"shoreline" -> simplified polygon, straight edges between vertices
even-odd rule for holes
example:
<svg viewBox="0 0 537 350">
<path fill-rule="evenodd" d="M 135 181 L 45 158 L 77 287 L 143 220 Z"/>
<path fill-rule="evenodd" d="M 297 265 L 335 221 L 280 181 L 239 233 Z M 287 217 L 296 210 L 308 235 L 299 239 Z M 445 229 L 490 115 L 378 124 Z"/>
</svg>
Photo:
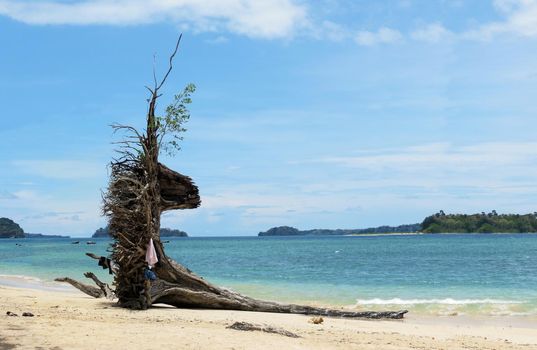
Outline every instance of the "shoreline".
<svg viewBox="0 0 537 350">
<path fill-rule="evenodd" d="M 366 233 L 344 234 L 332 234 L 334 235 L 327 234 L 323 235 L 311 234 L 289 235 L 274 235 L 252 236 L 235 236 L 238 237 L 307 237 L 309 238 L 314 237 L 366 237 L 389 236 L 433 236 L 456 235 L 466 236 L 481 235 L 485 236 L 496 235 L 537 235 L 537 232 L 520 232 L 516 233 L 510 232 L 493 232 L 489 233 L 477 232 L 442 232 L 438 233 L 416 232 L 388 232 L 384 233 L 378 232 L 376 233 Z M 204 236 L 202 237 L 191 237 L 194 238 L 215 237 L 213 236 Z"/>
<path fill-rule="evenodd" d="M 131 311 L 115 306 L 115 302 L 92 298 L 74 290 L 61 292 L 56 291 L 0 286 L 0 327 L 3 331 L 0 337 L 0 348 L 7 348 L 11 345 L 21 348 L 34 348 L 39 345 L 48 348 L 58 347 L 64 349 L 124 348 L 130 345 L 140 348 L 152 349 L 173 348 L 198 349 L 272 349 L 280 348 L 311 349 L 346 349 L 350 348 L 373 349 L 382 348 L 395 349 L 452 348 L 537 349 L 537 318 L 496 316 L 473 317 L 463 316 L 450 317 L 409 315 L 402 320 L 364 320 L 342 319 L 325 317 L 322 324 L 316 325 L 309 322 L 311 316 L 221 310 L 177 309 L 158 304 L 146 311 Z M 296 334 L 301 338 L 293 338 L 256 331 L 239 331 L 226 328 L 235 322 L 247 322 L 281 328 Z M 32 312 L 36 317 L 6 317 L 7 310 L 15 313 Z"/>
<path fill-rule="evenodd" d="M 29 289 L 48 292 L 69 293 L 78 292 L 77 289 L 68 284 L 45 280 L 38 277 L 21 275 L 14 275 L 0 274 L 0 288 L 3 287 L 25 289 Z"/>
<path fill-rule="evenodd" d="M 276 302 L 308 305 L 320 307 L 358 311 L 408 310 L 411 315 L 419 317 L 461 317 L 480 318 L 511 317 L 537 321 L 537 310 L 535 304 L 536 300 L 515 300 L 483 296 L 483 297 L 472 296 L 455 298 L 449 296 L 437 297 L 389 297 L 385 298 L 377 297 L 362 297 L 349 302 L 343 302 L 331 299 L 319 299 L 296 294 L 296 289 L 292 288 L 286 289 L 287 294 L 281 294 L 283 286 L 275 287 L 271 284 L 263 286 L 257 285 L 253 288 L 247 283 L 235 285 L 219 281 L 215 283 L 254 298 Z M 83 293 L 69 284 L 55 281 L 51 279 L 33 276 L 0 274 L 0 287 L 24 289 L 56 293 Z M 78 281 L 86 283 L 85 279 L 74 277 Z M 271 291 L 273 287 L 277 292 Z"/>
<path fill-rule="evenodd" d="M 204 238 L 233 238 L 286 237 L 342 237 L 365 236 L 391 236 L 424 235 L 428 236 L 443 235 L 525 235 L 537 235 L 537 232 L 492 232 L 488 233 L 482 232 L 440 232 L 436 233 L 418 232 L 375 232 L 373 233 L 338 234 L 323 234 L 325 235 L 317 234 L 283 235 L 245 235 L 223 236 L 218 235 L 210 236 L 186 236 L 188 237 L 172 236 L 169 237 L 165 236 L 160 237 L 166 240 L 171 239 L 184 239 L 193 238 L 197 239 Z M 0 242 L 19 241 L 24 241 L 28 240 L 33 241 L 43 241 L 55 239 L 77 241 L 108 240 L 112 240 L 112 237 L 70 236 L 65 236 L 59 237 L 52 235 L 45 235 L 41 237 L 21 237 L 17 238 L 13 237 L 6 237 L 0 238 Z M 80 242 L 81 246 L 87 242 Z"/>
</svg>

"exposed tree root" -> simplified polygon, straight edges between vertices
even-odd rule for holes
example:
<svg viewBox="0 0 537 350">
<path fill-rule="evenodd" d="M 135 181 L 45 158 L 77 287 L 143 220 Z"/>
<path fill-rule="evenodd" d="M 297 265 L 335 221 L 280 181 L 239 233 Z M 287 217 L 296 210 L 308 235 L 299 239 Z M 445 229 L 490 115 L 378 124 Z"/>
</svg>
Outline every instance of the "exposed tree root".
<svg viewBox="0 0 537 350">
<path fill-rule="evenodd" d="M 149 290 L 143 289 L 139 298 L 129 300 L 123 306 L 138 309 L 146 308 L 155 303 L 161 303 L 181 308 L 225 309 L 231 310 L 299 314 L 347 318 L 386 319 L 402 319 L 408 310 L 390 311 L 352 311 L 340 309 L 333 309 L 291 304 L 285 304 L 269 301 L 258 300 L 224 288 L 214 286 L 177 263 L 166 258 L 156 271 L 160 278 L 150 283 Z M 83 292 L 96 298 L 105 297 L 112 299 L 116 296 L 108 285 L 98 280 L 94 273 L 88 272 L 84 276 L 93 280 L 100 288 L 87 285 L 67 277 L 55 280 L 69 283 Z"/>
<path fill-rule="evenodd" d="M 217 287 L 209 283 L 192 273 L 184 270 L 173 270 L 175 282 L 171 283 L 162 279 L 152 283 L 151 292 L 151 303 L 162 303 L 178 307 L 221 309 L 250 311 L 280 313 L 286 313 L 312 315 L 350 318 L 391 319 L 401 319 L 408 310 L 378 312 L 374 311 L 362 311 L 358 312 L 352 311 L 323 308 L 292 304 L 285 304 L 255 299 L 224 288 Z M 170 266 L 179 265 L 173 261 Z"/>
<path fill-rule="evenodd" d="M 153 88 L 147 87 L 150 93 L 145 130 L 140 133 L 136 128 L 126 125 L 113 125 L 114 130 L 126 132 L 125 138 L 117 143 L 119 157 L 110 164 L 110 179 L 107 192 L 103 194 L 103 213 L 108 218 L 109 230 L 114 240 L 111 258 L 117 266 L 114 276 L 114 292 L 89 272 L 86 277 L 93 279 L 99 288 L 89 286 L 68 278 L 56 279 L 69 283 L 85 293 L 95 297 L 116 295 L 120 306 L 133 309 L 146 309 L 155 303 L 163 303 L 178 307 L 221 309 L 301 314 L 340 317 L 401 319 L 407 311 L 365 312 L 355 312 L 257 300 L 226 289 L 214 286 L 166 256 L 160 237 L 160 218 L 163 211 L 175 209 L 193 209 L 201 204 L 198 188 L 189 177 L 178 173 L 159 163 L 159 155 L 162 147 L 178 148 L 177 140 L 181 139 L 180 133 L 186 130 L 181 126 L 191 117 L 186 106 L 191 102 L 190 95 L 194 90 L 194 85 L 187 85 L 183 92 L 175 95 L 173 103 L 167 107 L 164 117 L 156 116 L 155 111 L 161 88 L 172 70 L 172 61 L 179 47 L 180 37 L 173 53 L 170 57 L 168 70 L 159 84 L 155 76 Z M 150 241 L 153 241 L 159 261 L 154 268 L 157 280 L 149 283 L 145 255 Z M 100 258 L 92 254 L 87 254 L 93 258 Z"/>
<path fill-rule="evenodd" d="M 78 289 L 86 294 L 91 296 L 95 298 L 99 298 L 104 297 L 104 292 L 99 288 L 79 282 L 71 278 L 67 277 L 62 277 L 60 278 L 56 278 L 55 281 L 59 282 L 63 282 L 71 284 L 74 287 Z"/>
<path fill-rule="evenodd" d="M 87 294 L 95 298 L 99 298 L 104 297 L 111 300 L 115 298 L 115 294 L 108 284 L 102 282 L 91 272 L 85 272 L 84 276 L 94 281 L 98 288 L 90 285 L 79 282 L 73 279 L 68 277 L 56 278 L 55 281 L 69 283 L 74 287 Z"/>
</svg>

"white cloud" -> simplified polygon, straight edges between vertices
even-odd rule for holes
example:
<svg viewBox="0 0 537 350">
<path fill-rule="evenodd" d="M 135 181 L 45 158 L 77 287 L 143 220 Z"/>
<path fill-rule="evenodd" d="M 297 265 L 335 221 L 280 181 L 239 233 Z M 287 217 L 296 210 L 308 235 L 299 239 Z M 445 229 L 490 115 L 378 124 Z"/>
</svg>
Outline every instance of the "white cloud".
<svg viewBox="0 0 537 350">
<path fill-rule="evenodd" d="M 536 172 L 534 165 L 537 158 L 537 143 L 486 143 L 460 147 L 456 147 L 443 143 L 411 147 L 396 151 L 381 152 L 380 154 L 368 154 L 356 156 L 327 157 L 319 160 L 328 163 L 332 163 L 350 167 L 374 170 L 390 169 L 415 173 L 427 170 L 435 172 L 447 171 L 467 173 L 472 171 L 486 169 L 496 174 L 504 174 L 509 171 L 514 177 L 521 166 L 528 171 Z"/>
<path fill-rule="evenodd" d="M 526 37 L 537 37 L 537 0 L 494 0 L 493 3 L 498 12 L 505 16 L 505 20 L 483 24 L 469 31 L 454 33 L 437 22 L 404 34 L 395 29 L 384 27 L 371 31 L 365 30 L 356 32 L 339 24 L 326 19 L 321 19 L 312 23 L 309 8 L 303 1 L 295 0 L 138 0 L 80 0 L 72 1 L 50 0 L 46 1 L 30 0 L 26 1 L 8 0 L 0 0 L 0 14 L 28 24 L 42 25 L 134 25 L 167 22 L 175 24 L 183 30 L 198 32 L 232 33 L 257 38 L 288 38 L 300 33 L 308 35 L 313 38 L 334 41 L 342 41 L 352 37 L 358 45 L 369 46 L 402 42 L 407 36 L 415 40 L 433 43 L 438 43 L 451 38 L 460 38 L 472 40 L 490 40 L 499 34 L 508 34 Z M 216 36 L 210 43 L 221 43 L 227 40 L 224 36 Z"/>
<path fill-rule="evenodd" d="M 23 172 L 34 175 L 48 178 L 59 179 L 79 179 L 98 178 L 106 175 L 106 164 L 102 164 L 94 162 L 74 160 L 18 160 L 13 161 L 13 165 Z"/>
<path fill-rule="evenodd" d="M 0 190 L 0 199 L 17 199 L 17 196 L 14 194 L 8 191 L 4 190 Z"/>
<path fill-rule="evenodd" d="M 13 192 L 15 199 L 10 199 L 0 198 L 0 207 L 4 215 L 11 218 L 21 225 L 26 232 L 35 233 L 58 234 L 75 234 L 87 236 L 102 224 L 99 193 L 95 193 L 72 199 L 64 198 L 55 194 L 44 194 L 40 192 L 27 190 Z"/>
<path fill-rule="evenodd" d="M 376 32 L 372 31 L 361 31 L 356 34 L 355 40 L 358 44 L 366 46 L 372 46 L 376 44 L 387 43 L 395 43 L 403 41 L 408 36 L 417 41 L 421 41 L 431 43 L 440 43 L 454 39 L 460 39 L 484 41 L 488 41 L 500 35 L 511 35 L 529 38 L 537 38 L 537 0 L 494 0 L 493 4 L 495 8 L 501 15 L 505 17 L 504 20 L 486 23 L 477 26 L 473 29 L 461 32 L 454 32 L 448 29 L 439 23 L 432 23 L 408 33 L 402 33 L 394 29 L 383 27 Z"/>
<path fill-rule="evenodd" d="M 377 32 L 365 31 L 360 31 L 356 34 L 355 39 L 356 43 L 360 45 L 367 46 L 372 46 L 377 44 L 381 44 L 394 43 L 402 41 L 403 37 L 399 31 L 395 30 L 385 27 L 381 27 Z"/>
<path fill-rule="evenodd" d="M 428 203 L 435 198 L 449 199 L 455 201 L 464 198 L 469 201 L 482 203 L 494 196 L 496 201 L 523 200 L 528 196 L 537 195 L 537 187 L 533 180 L 537 173 L 537 142 L 515 143 L 501 143 L 497 142 L 460 146 L 454 146 L 448 143 L 439 143 L 420 145 L 399 149 L 385 149 L 366 151 L 354 156 L 335 156 L 306 161 L 296 162 L 290 165 L 300 167 L 309 164 L 325 164 L 342 167 L 337 178 L 331 177 L 308 182 L 298 178 L 295 183 L 289 183 L 290 188 L 282 188 L 280 184 L 245 184 L 232 188 L 214 188 L 210 191 L 219 195 L 205 195 L 202 208 L 210 210 L 218 210 L 234 208 L 242 211 L 249 219 L 253 216 L 269 218 L 276 216 L 284 217 L 290 215 L 289 210 L 295 215 L 324 211 L 327 207 L 336 212 L 343 212 L 352 204 L 376 201 L 381 206 L 383 201 L 409 201 L 409 196 L 414 196 L 412 203 L 423 201 Z"/>
<path fill-rule="evenodd" d="M 353 35 L 348 29 L 341 25 L 335 22 L 327 20 L 323 20 L 319 25 L 310 25 L 308 29 L 312 37 L 319 40 L 327 40 L 336 42 L 340 42 L 347 39 Z"/>
<path fill-rule="evenodd" d="M 327 187 L 334 192 L 346 192 L 355 190 L 397 194 L 412 191 L 420 194 L 449 196 L 458 195 L 461 189 L 469 193 L 476 193 L 489 195 L 517 195 L 528 196 L 537 195 L 537 188 L 533 179 L 537 174 L 537 143 L 484 143 L 467 146 L 458 147 L 445 143 L 437 143 L 399 149 L 384 149 L 361 153 L 353 156 L 333 156 L 307 161 L 311 163 L 324 163 L 341 167 L 342 180 L 330 184 L 310 183 L 300 187 L 307 192 L 315 192 Z M 308 162 L 297 162 L 298 166 Z"/>
<path fill-rule="evenodd" d="M 350 204 L 351 200 L 351 195 L 342 195 L 338 193 L 326 193 L 313 195 L 309 193 L 301 192 L 282 192 L 278 193 L 278 185 L 269 186 L 272 193 L 266 193 L 260 189 L 268 186 L 258 185 L 260 186 L 239 186 L 232 190 L 223 191 L 219 191 L 217 195 L 204 195 L 201 210 L 216 211 L 222 211 L 228 209 L 233 209 L 239 211 L 242 218 L 249 222 L 263 222 L 268 219 L 271 220 L 275 217 L 293 216 L 324 211 L 329 207 L 331 211 L 342 212 L 346 210 Z"/>
<path fill-rule="evenodd" d="M 220 35 L 216 37 L 205 41 L 208 43 L 211 44 L 224 44 L 228 42 L 230 40 L 224 36 Z"/>
<path fill-rule="evenodd" d="M 509 13 L 516 9 L 517 5 L 522 1 L 518 0 L 494 0 L 493 3 L 494 7 L 500 11 L 505 13 Z"/>
<path fill-rule="evenodd" d="M 130 25 L 154 23 L 164 21 L 170 21 L 179 25 L 183 28 L 187 27 L 202 32 L 223 30 L 251 37 L 272 38 L 279 38 L 292 36 L 296 29 L 304 25 L 307 21 L 307 11 L 305 7 L 296 3 L 292 0 L 206 0 L 202 1 L 196 0 L 89 0 L 72 2 L 48 1 L 30 1 L 0 0 L 0 13 L 27 24 L 45 25 Z"/>
<path fill-rule="evenodd" d="M 436 43 L 444 41 L 453 37 L 453 33 L 448 30 L 442 25 L 438 23 L 434 23 L 426 26 L 422 28 L 418 29 L 411 33 L 411 37 L 415 40 L 427 42 L 432 43 Z"/>
<path fill-rule="evenodd" d="M 485 24 L 474 30 L 463 33 L 463 37 L 476 40 L 490 40 L 498 35 L 505 34 L 510 34 L 525 37 L 537 37 L 537 0 L 495 0 L 494 5 L 499 11 L 506 15 L 505 21 L 494 22 Z"/>
<path fill-rule="evenodd" d="M 441 209 L 451 212 L 477 212 L 495 209 L 501 212 L 531 212 L 535 210 L 535 198 L 537 190 L 534 179 L 537 175 L 537 142 L 495 142 L 456 146 L 449 143 L 419 144 L 415 146 L 402 148 L 371 149 L 352 154 L 347 153 L 310 160 L 285 163 L 285 182 L 267 175 L 257 179 L 247 179 L 231 186 L 223 182 L 200 185 L 203 206 L 196 210 L 166 213 L 167 226 L 177 227 L 184 226 L 188 233 L 199 234 L 200 222 L 211 228 L 206 234 L 224 234 L 219 225 L 233 227 L 226 234 L 253 234 L 273 226 L 286 224 L 303 228 L 325 227 L 340 228 L 347 227 L 351 228 L 417 222 L 424 216 Z M 386 221 L 386 213 L 390 213 L 391 221 Z M 273 169 L 281 169 L 274 163 Z"/>
</svg>

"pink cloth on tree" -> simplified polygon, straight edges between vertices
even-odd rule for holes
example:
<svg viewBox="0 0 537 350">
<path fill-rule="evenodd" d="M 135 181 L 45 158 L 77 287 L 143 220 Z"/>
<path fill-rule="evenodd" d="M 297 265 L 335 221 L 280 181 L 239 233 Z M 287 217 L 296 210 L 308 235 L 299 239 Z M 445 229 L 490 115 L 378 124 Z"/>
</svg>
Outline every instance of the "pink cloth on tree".
<svg viewBox="0 0 537 350">
<path fill-rule="evenodd" d="M 149 266 L 152 267 L 158 262 L 158 258 L 156 252 L 153 242 L 152 238 L 151 238 L 148 244 L 146 252 L 146 257 L 145 259 Z"/>
</svg>

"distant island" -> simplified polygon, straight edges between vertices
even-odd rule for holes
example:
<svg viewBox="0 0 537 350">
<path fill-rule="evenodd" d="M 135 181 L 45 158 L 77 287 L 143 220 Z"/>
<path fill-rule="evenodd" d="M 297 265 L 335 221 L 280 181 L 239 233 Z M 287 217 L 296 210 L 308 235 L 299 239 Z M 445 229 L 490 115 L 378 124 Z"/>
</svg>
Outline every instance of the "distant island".
<svg viewBox="0 0 537 350">
<path fill-rule="evenodd" d="M 0 218 L 0 238 L 70 238 L 69 236 L 53 235 L 47 235 L 39 233 L 25 233 L 23 229 L 16 223 L 12 220 L 8 218 Z"/>
<path fill-rule="evenodd" d="M 494 209 L 491 213 L 465 214 L 445 214 L 442 210 L 437 213 L 425 218 L 421 224 L 415 224 L 395 226 L 381 226 L 372 228 L 360 229 L 322 229 L 300 230 L 293 227 L 287 226 L 274 227 L 264 232 L 259 232 L 258 236 L 312 236 L 335 235 L 377 234 L 390 233 L 422 233 L 426 234 L 431 233 L 537 233 L 537 213 L 520 215 L 521 214 L 498 214 Z"/>
<path fill-rule="evenodd" d="M 0 217 L 0 238 L 24 238 L 25 236 L 24 230 L 16 223 L 12 220 L 11 219 L 2 217 L 1 219 Z"/>
<path fill-rule="evenodd" d="M 160 231 L 160 237 L 188 237 L 188 234 L 185 232 L 180 230 L 167 228 L 161 228 Z M 106 228 L 98 228 L 92 236 L 92 238 L 109 238 L 110 236 L 108 226 L 104 227 Z"/>
<path fill-rule="evenodd" d="M 421 224 L 407 224 L 409 225 L 391 226 L 384 226 L 362 229 L 322 229 L 300 230 L 293 227 L 285 226 L 276 227 L 272 228 L 267 231 L 258 233 L 258 236 L 296 236 L 313 235 L 317 236 L 326 235 L 347 235 L 364 234 L 387 233 L 418 233 L 421 229 Z"/>
<path fill-rule="evenodd" d="M 71 238 L 70 236 L 66 235 L 52 235 L 37 233 L 25 233 L 25 238 Z"/>
<path fill-rule="evenodd" d="M 293 227 L 287 226 L 274 227 L 264 232 L 259 232 L 257 236 L 321 236 L 398 233 L 423 233 L 427 234 L 434 233 L 537 233 L 537 212 L 530 214 L 498 214 L 494 209 L 491 213 L 463 214 L 446 214 L 441 209 L 439 212 L 425 218 L 422 223 L 393 226 L 383 226 L 360 229 L 321 229 L 299 230 Z M 0 238 L 70 238 L 69 236 L 55 235 L 49 235 L 38 233 L 25 233 L 19 224 L 8 218 L 2 217 L 0 221 Z M 161 228 L 160 237 L 188 237 L 187 233 L 178 229 Z M 108 227 L 96 229 L 91 238 L 110 238 Z"/>
<path fill-rule="evenodd" d="M 537 232 L 537 213 L 520 215 L 521 214 L 498 214 L 494 209 L 491 213 L 468 214 L 445 214 L 442 210 L 424 219 L 421 231 L 424 233 L 533 233 Z"/>
</svg>

